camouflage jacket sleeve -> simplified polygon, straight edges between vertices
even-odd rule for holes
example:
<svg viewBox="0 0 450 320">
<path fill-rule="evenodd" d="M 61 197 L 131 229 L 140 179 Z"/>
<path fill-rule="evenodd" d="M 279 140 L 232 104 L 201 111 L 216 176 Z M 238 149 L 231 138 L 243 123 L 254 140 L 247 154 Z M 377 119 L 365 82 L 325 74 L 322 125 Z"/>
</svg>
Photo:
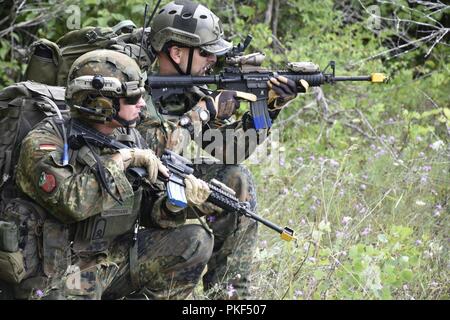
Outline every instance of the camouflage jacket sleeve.
<svg viewBox="0 0 450 320">
<path fill-rule="evenodd" d="M 186 210 L 174 213 L 167 209 L 165 204 L 167 199 L 165 185 L 159 181 L 153 185 L 151 189 L 143 189 L 143 208 L 141 218 L 141 225 L 146 227 L 175 228 L 186 223 Z"/>
<path fill-rule="evenodd" d="M 91 166 L 85 164 L 81 165 L 78 161 L 73 161 L 73 152 L 70 150 L 71 160 L 69 165 L 61 166 L 61 160 L 63 143 L 57 132 L 49 121 L 45 121 L 29 133 L 23 141 L 17 169 L 16 183 L 23 192 L 34 200 L 59 220 L 65 223 L 71 223 L 83 220 L 115 206 L 116 202 L 107 192 L 102 189 Z M 111 192 L 118 198 L 124 200 L 130 197 L 134 196 L 132 188 L 126 177 L 124 172 L 112 158 L 112 154 L 102 154 L 101 158 Z"/>
<path fill-rule="evenodd" d="M 249 112 L 245 112 L 241 119 L 232 121 L 215 121 L 210 123 L 203 127 L 202 134 L 202 138 L 197 144 L 201 141 L 201 147 L 207 152 L 222 162 L 229 164 L 235 164 L 240 163 L 247 159 L 255 150 L 257 146 L 263 142 L 269 134 L 269 130 L 262 130 L 256 131 L 253 126 L 253 121 Z"/>
</svg>

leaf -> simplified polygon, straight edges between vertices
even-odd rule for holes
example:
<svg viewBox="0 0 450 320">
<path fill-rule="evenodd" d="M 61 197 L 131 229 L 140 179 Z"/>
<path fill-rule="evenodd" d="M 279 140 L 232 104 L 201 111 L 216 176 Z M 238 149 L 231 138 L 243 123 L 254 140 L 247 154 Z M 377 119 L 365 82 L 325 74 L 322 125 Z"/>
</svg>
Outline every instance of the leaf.
<svg viewBox="0 0 450 320">
<path fill-rule="evenodd" d="M 243 5 L 239 7 L 239 13 L 245 17 L 250 17 L 254 15 L 255 13 L 255 9 L 251 7 L 246 5 Z"/>
<path fill-rule="evenodd" d="M 315 229 L 312 233 L 311 238 L 312 236 L 312 240 L 316 242 L 320 240 L 322 236 L 323 232 L 316 230 Z"/>
<path fill-rule="evenodd" d="M 121 14 L 115 13 L 113 13 L 111 14 L 112 18 L 113 18 L 118 21 L 122 21 L 127 19 Z"/>
<path fill-rule="evenodd" d="M 358 249 L 356 246 L 352 246 L 349 251 L 349 257 L 352 259 L 354 259 L 360 256 L 360 252 L 359 254 Z"/>
<path fill-rule="evenodd" d="M 407 282 L 411 281 L 413 277 L 413 272 L 409 269 L 406 269 L 402 270 L 400 275 L 401 279 L 402 279 Z"/>
<path fill-rule="evenodd" d="M 443 108 L 443 112 L 445 117 L 448 119 L 450 119 L 450 109 L 448 108 Z"/>
<path fill-rule="evenodd" d="M 359 273 L 363 271 L 364 267 L 362 261 L 359 259 L 357 259 L 353 261 L 353 269 L 354 271 Z"/>
<path fill-rule="evenodd" d="M 314 278 L 317 280 L 321 280 L 326 274 L 323 270 L 319 269 L 318 269 L 314 271 Z"/>
<path fill-rule="evenodd" d="M 390 288 L 388 286 L 384 286 L 381 291 L 381 298 L 384 300 L 392 300 L 392 297 Z"/>
<path fill-rule="evenodd" d="M 330 222 L 326 222 L 325 220 L 322 220 L 319 224 L 318 226 L 319 230 L 324 231 L 329 233 L 330 231 L 331 233 L 331 229 Z"/>
<path fill-rule="evenodd" d="M 379 234 L 377 237 L 378 241 L 382 243 L 387 243 L 388 241 L 388 240 L 385 234 Z"/>
</svg>

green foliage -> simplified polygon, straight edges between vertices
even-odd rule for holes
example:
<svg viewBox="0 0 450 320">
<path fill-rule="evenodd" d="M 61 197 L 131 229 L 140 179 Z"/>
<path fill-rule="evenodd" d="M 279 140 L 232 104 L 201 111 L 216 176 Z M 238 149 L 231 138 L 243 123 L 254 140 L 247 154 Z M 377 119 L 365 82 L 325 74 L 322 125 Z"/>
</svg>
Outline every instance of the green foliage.
<svg viewBox="0 0 450 320">
<path fill-rule="evenodd" d="M 337 75 L 351 75 L 384 72 L 391 76 L 389 84 L 379 85 L 347 83 L 321 87 L 327 103 L 315 101 L 318 93 L 312 90 L 298 98 L 282 111 L 272 132 L 280 136 L 270 156 L 255 165 L 248 163 L 256 179 L 259 197 L 259 213 L 281 225 L 291 225 L 298 234 L 298 244 L 282 243 L 274 233 L 261 226 L 253 279 L 253 295 L 259 299 L 449 299 L 448 244 L 450 177 L 449 153 L 450 115 L 449 87 L 450 67 L 448 46 L 438 44 L 425 58 L 431 43 L 424 43 L 414 49 L 396 56 L 399 52 L 381 53 L 390 49 L 398 42 L 398 28 L 389 20 L 383 21 L 382 29 L 376 32 L 367 27 L 368 14 L 361 5 L 370 6 L 370 1 L 335 1 L 279 0 L 277 31 L 274 35 L 272 21 L 265 23 L 268 0 L 220 1 L 200 1 L 219 15 L 223 22 L 226 34 L 236 44 L 250 33 L 254 38 L 248 51 L 262 51 L 266 54 L 265 67 L 283 68 L 287 61 L 312 61 L 324 68 L 331 59 L 336 61 Z M 139 0 L 86 0 L 63 2 L 80 6 L 81 25 L 112 26 L 123 19 L 131 19 L 140 27 L 143 22 L 144 1 Z M 27 48 L 33 39 L 21 28 L 0 39 L 0 87 L 19 80 L 25 65 L 13 47 Z M 380 4 L 381 16 L 392 19 L 394 12 L 398 17 L 424 23 L 430 23 L 423 13 L 430 13 L 419 3 L 411 10 L 409 0 Z M 69 14 L 62 11 L 38 27 L 24 29 L 29 33 L 55 40 L 69 31 L 66 24 Z M 417 24 L 402 23 L 401 27 L 409 27 L 404 34 L 413 40 L 423 36 Z M 20 23 L 37 17 L 40 11 L 28 10 L 20 13 L 16 20 Z M 60 4 L 55 1 L 37 1 L 36 6 L 52 11 Z M 442 22 L 449 11 L 444 10 L 432 18 Z"/>
</svg>

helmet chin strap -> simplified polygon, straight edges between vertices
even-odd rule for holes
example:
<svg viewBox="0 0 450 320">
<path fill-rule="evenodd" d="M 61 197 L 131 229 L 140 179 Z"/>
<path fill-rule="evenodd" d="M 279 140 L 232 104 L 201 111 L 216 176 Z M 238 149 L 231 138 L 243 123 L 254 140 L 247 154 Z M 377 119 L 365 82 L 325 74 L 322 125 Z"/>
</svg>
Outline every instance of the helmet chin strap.
<svg viewBox="0 0 450 320">
<path fill-rule="evenodd" d="M 191 47 L 189 47 L 189 53 L 188 62 L 186 70 L 186 72 L 183 72 L 178 63 L 175 62 L 172 58 L 170 54 L 170 49 L 168 48 L 164 51 L 169 60 L 174 67 L 180 75 L 190 75 L 191 73 L 192 65 L 193 61 L 193 57 L 195 48 Z"/>
</svg>

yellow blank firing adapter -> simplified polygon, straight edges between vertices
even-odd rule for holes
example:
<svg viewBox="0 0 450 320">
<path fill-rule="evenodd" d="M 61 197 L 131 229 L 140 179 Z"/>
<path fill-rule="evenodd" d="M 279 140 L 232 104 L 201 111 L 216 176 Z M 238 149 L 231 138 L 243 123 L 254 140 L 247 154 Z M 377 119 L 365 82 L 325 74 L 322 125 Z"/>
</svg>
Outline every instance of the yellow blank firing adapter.
<svg viewBox="0 0 450 320">
<path fill-rule="evenodd" d="M 297 239 L 294 235 L 294 231 L 288 227 L 285 227 L 281 233 L 281 239 L 285 240 L 286 241 L 297 240 Z"/>
<path fill-rule="evenodd" d="M 385 74 L 381 73 L 372 73 L 371 76 L 371 82 L 374 83 L 379 83 L 386 82 L 388 81 L 388 77 Z"/>
</svg>

